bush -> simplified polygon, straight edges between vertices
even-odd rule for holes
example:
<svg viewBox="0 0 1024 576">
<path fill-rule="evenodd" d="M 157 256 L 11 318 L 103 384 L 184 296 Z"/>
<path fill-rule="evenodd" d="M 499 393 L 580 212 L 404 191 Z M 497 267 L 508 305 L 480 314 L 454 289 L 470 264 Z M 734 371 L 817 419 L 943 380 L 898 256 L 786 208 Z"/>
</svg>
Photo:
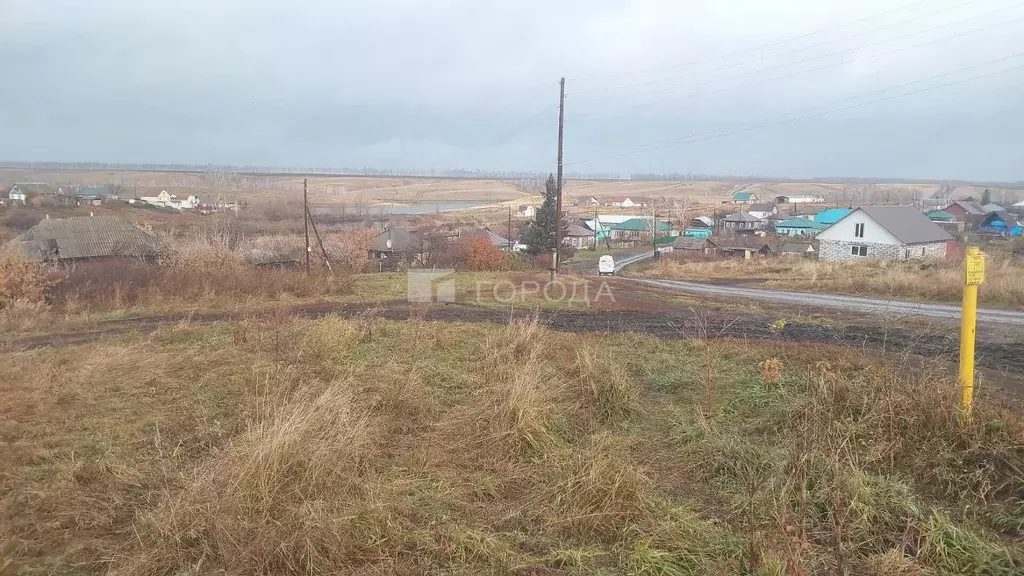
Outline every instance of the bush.
<svg viewBox="0 0 1024 576">
<path fill-rule="evenodd" d="M 27 261 L 13 250 L 5 250 L 0 255 L 0 308 L 5 308 L 16 302 L 33 303 L 42 303 L 45 299 L 47 292 L 56 282 L 54 274 L 38 263 Z"/>
</svg>

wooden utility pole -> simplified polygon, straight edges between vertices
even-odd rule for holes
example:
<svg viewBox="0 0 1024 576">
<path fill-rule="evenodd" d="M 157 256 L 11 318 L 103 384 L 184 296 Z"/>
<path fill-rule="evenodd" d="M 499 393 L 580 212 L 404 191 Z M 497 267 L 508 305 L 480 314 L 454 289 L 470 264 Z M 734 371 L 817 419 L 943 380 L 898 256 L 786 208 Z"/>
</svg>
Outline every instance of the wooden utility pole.
<svg viewBox="0 0 1024 576">
<path fill-rule="evenodd" d="M 555 245 L 553 254 L 552 271 L 551 275 L 553 280 L 557 273 L 558 261 L 558 255 L 560 247 L 561 239 L 562 200 L 563 180 L 563 147 L 564 125 L 565 85 L 565 79 L 563 76 L 560 80 L 559 111 L 557 144 L 556 211 L 555 231 L 554 235 Z"/>
<path fill-rule="evenodd" d="M 508 225 L 507 248 L 509 253 L 513 252 L 512 226 L 512 209 L 509 205 L 508 214 Z"/>
<path fill-rule="evenodd" d="M 306 215 L 307 222 L 312 228 L 319 245 L 322 256 L 324 258 L 324 262 L 329 271 L 333 274 L 333 269 L 329 261 L 329 259 L 320 235 L 310 212 L 307 206 L 305 217 Z"/>
<path fill-rule="evenodd" d="M 594 241 L 593 250 L 597 250 L 599 241 L 598 234 L 599 225 L 598 206 L 594 206 Z"/>
<path fill-rule="evenodd" d="M 306 178 L 304 178 L 303 185 L 303 209 L 304 215 L 305 257 L 305 269 L 307 276 L 310 271 L 310 254 L 309 231 L 309 225 L 308 192 L 308 182 Z"/>
</svg>

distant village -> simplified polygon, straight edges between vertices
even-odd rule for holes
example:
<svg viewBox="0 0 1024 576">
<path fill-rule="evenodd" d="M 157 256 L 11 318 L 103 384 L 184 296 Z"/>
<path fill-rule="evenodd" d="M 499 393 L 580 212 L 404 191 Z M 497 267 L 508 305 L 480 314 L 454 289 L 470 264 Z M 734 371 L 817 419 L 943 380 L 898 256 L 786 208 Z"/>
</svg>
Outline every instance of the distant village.
<svg viewBox="0 0 1024 576">
<path fill-rule="evenodd" d="M 693 208 L 650 204 L 645 199 L 581 197 L 573 199 L 564 209 L 569 221 L 561 242 L 575 250 L 604 250 L 651 247 L 656 254 L 680 252 L 706 258 L 752 258 L 756 256 L 794 256 L 828 261 L 889 260 L 954 257 L 967 234 L 997 237 L 1022 236 L 1024 201 L 1006 206 L 969 200 L 950 200 L 937 207 L 935 199 L 909 204 L 828 206 L 821 196 L 777 196 L 761 198 L 754 192 L 740 190 L 721 203 Z M 536 216 L 538 208 L 527 203 L 509 209 L 508 223 L 474 228 L 455 223 L 416 227 L 381 219 L 350 224 L 377 227 L 367 255 L 371 269 L 382 270 L 427 263 L 431 254 L 458 240 L 480 238 L 501 251 L 523 252 L 522 231 Z M 68 260 L 150 252 L 152 242 L 130 230 L 133 226 L 112 215 L 94 219 L 82 217 L 46 220 L 19 238 L 32 246 L 33 260 Z M 239 204 L 221 201 L 205 202 L 194 194 L 173 194 L 162 188 L 129 193 L 104 187 L 68 187 L 17 182 L 0 193 L 0 203 L 9 206 L 27 203 L 34 195 L 48 196 L 60 206 L 93 206 L 116 202 L 149 209 L 206 214 L 239 210 Z M 126 246 L 126 238 L 134 239 L 136 246 Z M 87 236 L 94 247 L 84 249 Z"/>
<path fill-rule="evenodd" d="M 5 193 L 0 193 L 0 205 L 23 205 L 34 195 L 52 198 L 61 206 L 97 206 L 114 202 L 122 202 L 127 204 L 174 210 L 179 212 L 190 211 L 206 214 L 214 213 L 223 210 L 237 210 L 239 205 L 221 200 L 212 203 L 204 202 L 198 197 L 192 194 L 171 194 L 166 189 L 156 188 L 137 193 L 126 194 L 123 190 L 97 186 L 58 186 L 42 183 L 15 183 L 8 188 Z"/>
</svg>

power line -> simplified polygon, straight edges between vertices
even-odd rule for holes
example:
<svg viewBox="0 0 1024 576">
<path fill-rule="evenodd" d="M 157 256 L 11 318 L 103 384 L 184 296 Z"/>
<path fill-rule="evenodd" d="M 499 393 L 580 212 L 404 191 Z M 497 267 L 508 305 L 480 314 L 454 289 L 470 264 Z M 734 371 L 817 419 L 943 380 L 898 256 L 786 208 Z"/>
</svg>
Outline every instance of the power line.
<svg viewBox="0 0 1024 576">
<path fill-rule="evenodd" d="M 682 63 L 664 67 L 636 70 L 597 76 L 581 77 L 570 77 L 569 80 L 580 81 L 594 80 L 675 69 L 713 60 L 723 59 L 800 40 L 834 30 L 840 29 L 911 8 L 922 4 L 931 3 L 931 0 L 919 0 L 909 4 L 893 9 L 867 16 L 854 21 L 841 24 L 781 40 L 737 51 Z"/>
<path fill-rule="evenodd" d="M 817 59 L 889 43 L 910 36 L 916 36 L 960 24 L 1004 10 L 1021 6 L 1023 2 L 1017 2 L 965 18 L 958 19 L 938 27 L 908 34 L 900 38 L 894 38 L 854 48 L 850 48 L 775 67 L 741 74 L 739 76 L 802 64 Z M 759 56 L 754 59 L 759 61 L 806 51 L 812 48 L 817 48 L 872 33 L 913 23 L 923 16 L 919 16 L 896 23 L 860 32 L 841 38 L 837 38 L 798 48 L 765 56 Z M 673 77 L 608 87 L 604 88 L 593 88 L 576 92 L 570 95 L 580 95 L 598 92 L 606 92 L 656 84 L 686 78 L 685 76 L 675 76 Z M 933 16 L 980 2 L 985 0 L 970 0 L 970 1 L 926 14 L 926 16 Z M 710 73 L 741 67 L 749 63 L 745 60 L 737 63 L 701 72 Z M 609 96 L 604 98 L 596 99 L 590 101 L 599 101 L 619 96 Z M 719 80 L 710 80 L 702 83 L 715 82 Z"/>
<path fill-rule="evenodd" d="M 945 42 L 955 38 L 961 37 L 1017 22 L 1024 21 L 1024 16 L 1013 19 L 1003 21 L 989 26 L 985 26 L 908 46 L 874 54 L 867 55 L 839 62 L 770 78 L 758 79 L 742 84 L 723 88 L 704 93 L 695 93 L 644 103 L 620 106 L 609 110 L 588 112 L 576 115 L 578 118 L 610 113 L 622 110 L 641 108 L 702 96 L 706 96 L 730 91 L 758 84 L 784 79 L 846 65 L 855 62 L 872 59 L 922 47 L 940 42 Z M 768 71 L 789 66 L 788 64 L 770 68 L 738 74 L 730 77 L 696 83 L 686 86 L 681 86 L 676 88 L 694 87 L 710 83 L 735 79 L 755 73 Z M 795 65 L 839 54 L 833 53 L 791 64 Z"/>
<path fill-rule="evenodd" d="M 836 109 L 824 111 L 752 126 L 718 134 L 714 134 L 717 130 L 693 134 L 662 142 L 645 145 L 632 150 L 627 150 L 621 153 L 590 159 L 566 163 L 566 165 L 573 165 L 590 163 L 598 161 L 623 157 L 670 147 L 700 142 L 744 133 L 844 111 L 872 104 L 896 99 L 980 79 L 991 76 L 1024 68 L 1024 64 L 1016 66 L 920 89 L 913 91 L 853 104 Z M 1024 55 L 1024 53 L 1019 53 L 999 60 L 1003 60 Z M 813 106 L 818 107 L 844 101 L 839 101 Z M 857 98 L 863 95 L 859 95 L 844 100 Z M 920 80 L 908 84 L 918 83 L 925 80 Z M 905 85 L 885 89 L 899 88 Z"/>
</svg>

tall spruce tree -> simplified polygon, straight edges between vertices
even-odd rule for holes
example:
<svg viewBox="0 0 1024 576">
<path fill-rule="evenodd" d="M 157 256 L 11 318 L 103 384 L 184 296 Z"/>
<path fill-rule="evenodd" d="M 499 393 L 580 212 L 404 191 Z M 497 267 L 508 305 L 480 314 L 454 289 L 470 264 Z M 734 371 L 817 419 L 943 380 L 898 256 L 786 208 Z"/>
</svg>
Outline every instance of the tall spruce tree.
<svg viewBox="0 0 1024 576">
<path fill-rule="evenodd" d="M 983 192 L 981 196 L 981 203 L 983 206 L 988 204 L 992 202 L 991 195 L 991 191 L 986 188 Z"/>
<path fill-rule="evenodd" d="M 563 219 L 559 220 L 557 212 L 557 186 L 553 175 L 549 175 L 545 185 L 544 200 L 541 207 L 537 211 L 534 219 L 523 232 L 523 240 L 527 247 L 526 252 L 531 255 L 550 253 L 555 246 L 555 236 L 556 226 L 560 226 L 561 230 L 560 237 L 564 238 L 568 229 L 567 222 Z M 560 252 L 563 256 L 568 253 L 567 246 L 562 245 Z"/>
</svg>

